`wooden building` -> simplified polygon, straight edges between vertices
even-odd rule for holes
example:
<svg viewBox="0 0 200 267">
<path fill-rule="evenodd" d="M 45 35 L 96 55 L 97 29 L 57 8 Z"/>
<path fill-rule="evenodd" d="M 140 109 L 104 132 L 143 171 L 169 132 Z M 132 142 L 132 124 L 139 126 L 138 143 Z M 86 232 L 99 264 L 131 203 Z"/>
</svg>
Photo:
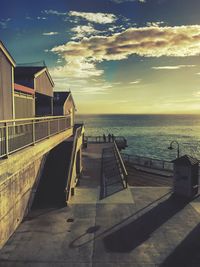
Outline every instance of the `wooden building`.
<svg viewBox="0 0 200 267">
<path fill-rule="evenodd" d="M 34 89 L 29 87 L 20 85 L 15 83 L 14 86 L 14 99 L 15 113 L 15 117 L 16 119 L 23 118 L 30 118 L 35 117 L 35 93 Z"/>
<path fill-rule="evenodd" d="M 14 99 L 14 77 L 13 73 L 15 65 L 15 62 L 1 41 L 0 42 L 0 120 L 6 120 L 13 119 L 15 118 Z"/>
<path fill-rule="evenodd" d="M 76 109 L 75 105 L 71 92 L 61 92 L 56 91 L 58 92 L 54 92 L 53 99 L 53 115 L 56 116 L 68 115 L 69 114 L 71 115 L 71 119 L 72 125 L 74 125 L 74 121 L 75 109 Z"/>
<path fill-rule="evenodd" d="M 42 67 L 24 66 L 20 66 L 15 68 L 15 83 L 22 85 L 26 87 L 33 88 L 35 93 L 35 116 L 49 116 L 53 115 L 53 93 L 54 83 L 49 73 L 47 68 L 43 66 Z"/>
</svg>

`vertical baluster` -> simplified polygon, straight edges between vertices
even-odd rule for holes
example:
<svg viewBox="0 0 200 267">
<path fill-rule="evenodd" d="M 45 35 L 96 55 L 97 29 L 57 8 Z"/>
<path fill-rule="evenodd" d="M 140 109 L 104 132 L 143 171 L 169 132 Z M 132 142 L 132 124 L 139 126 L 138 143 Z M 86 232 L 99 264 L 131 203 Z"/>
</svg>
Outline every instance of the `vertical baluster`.
<svg viewBox="0 0 200 267">
<path fill-rule="evenodd" d="M 6 157 L 8 157 L 9 153 L 9 136 L 8 125 L 9 124 L 5 123 L 5 148 L 6 152 L 5 150 L 6 153 Z"/>
<path fill-rule="evenodd" d="M 33 141 L 33 145 L 35 145 L 35 139 L 36 141 L 35 134 L 35 122 L 33 118 L 32 123 L 32 136 L 33 140 L 31 141 Z"/>
</svg>

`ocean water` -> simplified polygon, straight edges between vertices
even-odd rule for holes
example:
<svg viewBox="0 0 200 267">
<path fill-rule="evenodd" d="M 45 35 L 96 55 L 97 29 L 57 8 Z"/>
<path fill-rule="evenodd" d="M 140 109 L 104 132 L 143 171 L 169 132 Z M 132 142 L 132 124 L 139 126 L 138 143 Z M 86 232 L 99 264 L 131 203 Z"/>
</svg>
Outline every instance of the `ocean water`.
<svg viewBox="0 0 200 267">
<path fill-rule="evenodd" d="M 116 136 L 124 136 L 128 142 L 128 147 L 124 151 L 125 153 L 161 159 L 170 160 L 174 159 L 177 154 L 177 148 L 176 144 L 173 145 L 174 149 L 170 151 L 168 148 L 171 141 L 176 140 L 180 146 L 180 154 L 182 155 L 187 154 L 200 159 L 200 115 L 77 115 L 76 120 L 78 122 L 84 122 L 86 131 L 86 135 L 100 135 L 112 133 Z"/>
</svg>

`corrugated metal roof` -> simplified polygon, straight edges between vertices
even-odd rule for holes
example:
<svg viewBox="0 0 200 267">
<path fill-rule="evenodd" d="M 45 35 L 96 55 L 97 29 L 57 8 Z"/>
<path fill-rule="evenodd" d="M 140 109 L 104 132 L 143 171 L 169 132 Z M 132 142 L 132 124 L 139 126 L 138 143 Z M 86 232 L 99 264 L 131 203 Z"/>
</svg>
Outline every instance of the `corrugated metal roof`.
<svg viewBox="0 0 200 267">
<path fill-rule="evenodd" d="M 49 72 L 47 67 L 45 66 L 18 66 L 15 68 L 14 77 L 16 82 L 19 82 L 24 79 L 25 80 L 30 79 L 28 80 L 33 79 L 35 78 L 44 72 L 46 72 L 47 75 L 53 87 L 55 86 L 51 76 Z"/>
<path fill-rule="evenodd" d="M 9 52 L 2 42 L 1 40 L 0 42 L 0 48 L 6 56 L 10 62 L 15 68 L 16 65 L 15 60 L 13 58 L 10 54 Z"/>
<path fill-rule="evenodd" d="M 32 67 L 34 66 L 26 67 L 18 66 L 15 68 L 15 72 L 14 74 L 16 82 L 18 78 L 22 79 L 23 78 L 34 78 L 35 74 L 46 68 L 46 67 L 43 66 L 39 67 Z"/>
<path fill-rule="evenodd" d="M 71 93 L 72 92 L 54 92 L 53 99 L 54 104 L 57 105 L 64 105 L 64 104 L 68 97 Z"/>
</svg>

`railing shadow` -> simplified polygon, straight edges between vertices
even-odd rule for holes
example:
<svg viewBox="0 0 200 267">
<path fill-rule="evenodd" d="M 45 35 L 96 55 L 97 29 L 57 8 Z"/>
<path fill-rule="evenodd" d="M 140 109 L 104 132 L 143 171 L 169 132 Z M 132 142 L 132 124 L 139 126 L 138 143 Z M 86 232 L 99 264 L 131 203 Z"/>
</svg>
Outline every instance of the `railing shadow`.
<svg viewBox="0 0 200 267">
<path fill-rule="evenodd" d="M 199 267 L 200 265 L 200 222 L 187 236 L 174 250 L 159 266 L 162 267 L 176 267 L 180 266 L 185 267 Z"/>
<path fill-rule="evenodd" d="M 135 220 L 124 226 L 123 226 L 118 230 L 107 235 L 103 240 L 106 250 L 109 252 L 127 253 L 133 250 L 147 240 L 154 231 L 167 221 L 188 204 L 188 201 L 181 198 L 176 197 L 172 194 L 168 199 L 162 202 L 152 209 L 148 211 L 144 214 Z"/>
<path fill-rule="evenodd" d="M 70 243 L 69 247 L 71 248 L 75 248 L 84 246 L 91 242 L 92 242 L 97 239 L 100 238 L 106 234 L 112 233 L 115 229 L 121 226 L 129 221 L 134 219 L 136 215 L 137 216 L 138 216 L 147 209 L 154 205 L 159 201 L 169 196 L 170 193 L 171 195 L 171 191 L 168 192 L 157 199 L 153 201 L 147 205 L 138 210 L 134 213 L 124 219 L 100 233 L 98 233 L 92 238 L 86 241 L 83 241 L 80 239 L 86 235 L 88 231 L 87 230 L 82 234 L 76 238 Z M 100 226 L 98 226 L 98 231 L 100 228 Z"/>
</svg>

